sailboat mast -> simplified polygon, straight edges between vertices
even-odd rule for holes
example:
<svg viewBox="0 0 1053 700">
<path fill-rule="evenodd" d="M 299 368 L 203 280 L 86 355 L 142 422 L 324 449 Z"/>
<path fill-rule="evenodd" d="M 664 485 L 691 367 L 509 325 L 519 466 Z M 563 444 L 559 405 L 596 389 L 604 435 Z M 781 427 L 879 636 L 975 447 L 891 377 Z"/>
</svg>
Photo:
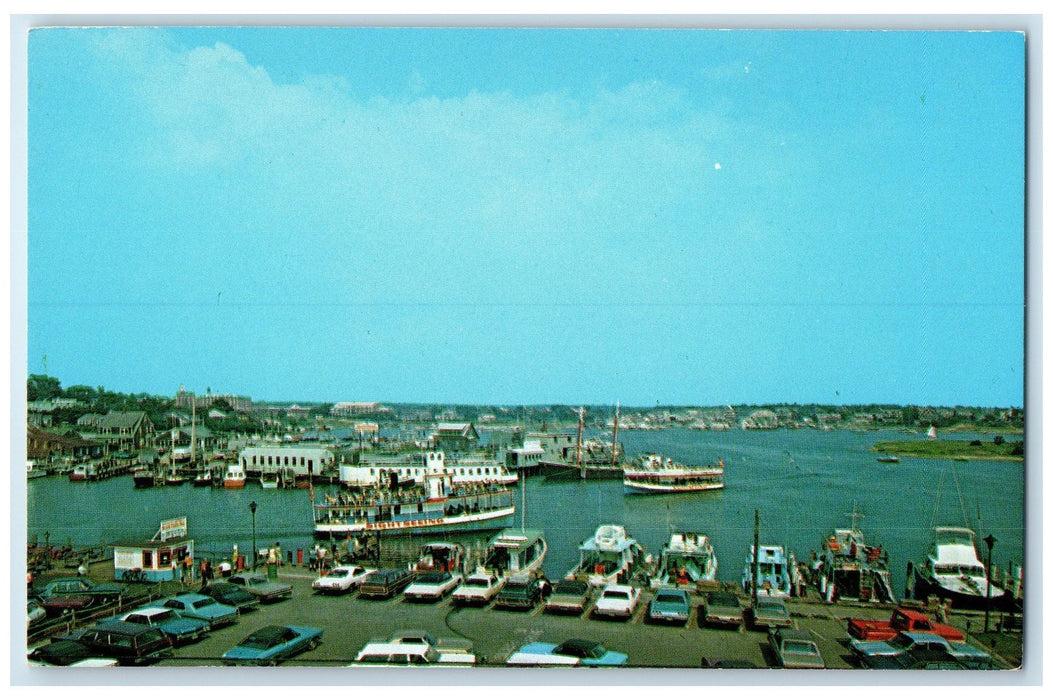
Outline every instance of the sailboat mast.
<svg viewBox="0 0 1053 700">
<path fill-rule="evenodd" d="M 196 426 L 196 396 L 192 395 L 191 399 L 192 405 L 192 418 L 191 441 L 191 452 L 190 457 L 192 466 L 196 463 L 195 454 L 196 432 L 195 430 Z"/>
<path fill-rule="evenodd" d="M 618 434 L 618 427 L 620 407 L 620 402 L 616 402 L 616 411 L 614 419 L 613 433 L 611 455 L 611 466 L 615 468 L 617 464 Z"/>
<path fill-rule="evenodd" d="M 579 409 L 578 416 L 579 417 L 578 424 L 576 450 L 576 465 L 580 471 L 581 477 L 584 480 L 585 474 L 581 459 L 584 414 L 584 408 L 583 406 Z"/>
</svg>

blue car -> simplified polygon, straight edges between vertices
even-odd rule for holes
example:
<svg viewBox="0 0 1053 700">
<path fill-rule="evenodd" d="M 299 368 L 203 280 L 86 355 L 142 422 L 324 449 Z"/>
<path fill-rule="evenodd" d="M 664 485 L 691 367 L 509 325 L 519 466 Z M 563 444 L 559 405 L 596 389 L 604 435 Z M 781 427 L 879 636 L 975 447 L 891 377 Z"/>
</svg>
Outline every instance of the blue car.
<svg viewBox="0 0 1053 700">
<path fill-rule="evenodd" d="M 323 631 L 317 628 L 294 626 L 266 626 L 256 631 L 233 648 L 222 654 L 222 661 L 228 665 L 274 665 L 303 651 L 314 649 L 320 643 Z"/>
<path fill-rule="evenodd" d="M 187 593 L 164 600 L 159 606 L 169 609 L 174 610 L 182 616 L 203 620 L 209 623 L 211 629 L 235 623 L 238 619 L 240 613 L 236 608 L 218 603 L 209 596 L 192 593 Z"/>
<path fill-rule="evenodd" d="M 657 590 L 649 606 L 647 616 L 648 620 L 652 622 L 668 622 L 685 625 L 688 623 L 690 615 L 690 604 L 686 593 L 682 590 L 669 588 Z"/>
<path fill-rule="evenodd" d="M 537 642 L 525 645 L 507 659 L 507 665 L 514 666 L 624 666 L 627 662 L 627 655 L 606 649 L 602 644 L 594 641 L 579 639 L 570 639 L 558 645 L 544 642 Z"/>
<path fill-rule="evenodd" d="M 159 628 L 172 641 L 173 645 L 192 643 L 201 639 L 209 632 L 210 623 L 202 619 L 184 617 L 173 609 L 153 606 L 141 608 L 121 615 L 111 619 L 118 621 L 137 623 Z"/>
</svg>

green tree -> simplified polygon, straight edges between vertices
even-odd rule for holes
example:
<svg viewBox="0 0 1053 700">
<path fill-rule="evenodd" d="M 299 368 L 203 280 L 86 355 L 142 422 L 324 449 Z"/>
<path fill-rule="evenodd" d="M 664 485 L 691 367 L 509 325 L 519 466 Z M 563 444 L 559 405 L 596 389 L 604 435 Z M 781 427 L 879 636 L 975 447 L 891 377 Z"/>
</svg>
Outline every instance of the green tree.
<svg viewBox="0 0 1053 700">
<path fill-rule="evenodd" d="M 27 381 L 27 401 L 34 401 L 47 400 L 59 397 L 62 393 L 60 382 L 57 378 L 46 375 L 29 374 Z"/>
</svg>

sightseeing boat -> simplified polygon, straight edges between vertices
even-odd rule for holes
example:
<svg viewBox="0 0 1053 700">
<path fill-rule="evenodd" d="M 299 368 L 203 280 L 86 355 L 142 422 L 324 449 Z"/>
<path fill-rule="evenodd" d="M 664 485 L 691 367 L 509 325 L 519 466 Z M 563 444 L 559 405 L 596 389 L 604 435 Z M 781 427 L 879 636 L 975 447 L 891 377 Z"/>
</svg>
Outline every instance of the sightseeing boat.
<svg viewBox="0 0 1053 700">
<path fill-rule="evenodd" d="M 837 599 L 870 602 L 896 603 L 890 576 L 887 552 L 880 546 L 866 545 L 863 533 L 856 527 L 857 512 L 853 511 L 851 527 L 836 529 L 823 543 L 818 561 L 817 584 L 820 592 L 829 603 Z"/>
<path fill-rule="evenodd" d="M 791 596 L 799 576 L 794 556 L 786 553 L 784 547 L 777 545 L 761 545 L 757 564 L 756 580 L 758 596 L 766 596 L 782 598 Z M 745 593 L 751 594 L 753 589 L 754 548 L 751 544 L 746 560 L 742 581 L 742 588 Z"/>
<path fill-rule="evenodd" d="M 500 579 L 518 575 L 535 574 L 539 572 L 548 550 L 542 531 L 510 528 L 503 531 L 490 540 L 476 568 L 477 573 L 492 573 Z"/>
<path fill-rule="evenodd" d="M 637 541 L 629 536 L 622 525 L 606 524 L 598 527 L 594 535 L 579 546 L 579 564 L 568 572 L 565 578 L 575 580 L 587 581 L 591 586 L 601 587 L 614 582 L 627 582 L 645 564 L 643 548 Z"/>
<path fill-rule="evenodd" d="M 688 493 L 720 489 L 724 488 L 724 467 L 722 459 L 717 465 L 689 466 L 675 462 L 671 459 L 652 454 L 641 458 L 631 467 L 625 468 L 623 480 L 623 489 L 626 494 L 671 494 Z"/>
<path fill-rule="evenodd" d="M 911 562 L 908 567 L 908 595 L 912 598 L 924 600 L 931 596 L 949 600 L 953 608 L 972 609 L 984 609 L 989 605 L 994 609 L 1012 609 L 1015 603 L 1009 593 L 993 583 L 988 587 L 988 571 L 978 554 L 975 534 L 973 530 L 963 527 L 933 527 L 931 545 L 924 563 L 918 567 Z"/>
<path fill-rule="evenodd" d="M 239 463 L 228 464 L 224 477 L 223 484 L 224 488 L 231 489 L 239 489 L 244 488 L 246 479 L 245 471 Z"/>
<path fill-rule="evenodd" d="M 372 532 L 397 535 L 409 535 L 444 532 L 479 531 L 501 529 L 511 525 L 515 511 L 512 490 L 501 484 L 471 483 L 458 485 L 453 482 L 453 475 L 446 469 L 440 453 L 428 453 L 424 485 L 402 488 L 376 487 L 338 494 L 325 494 L 325 500 L 314 504 L 314 534 L 320 537 L 351 535 Z"/>
<path fill-rule="evenodd" d="M 666 587 L 696 587 L 701 581 L 715 581 L 718 565 L 713 546 L 706 534 L 681 532 L 673 532 L 667 544 L 663 546 L 657 570 L 650 580 L 651 588 Z"/>
</svg>

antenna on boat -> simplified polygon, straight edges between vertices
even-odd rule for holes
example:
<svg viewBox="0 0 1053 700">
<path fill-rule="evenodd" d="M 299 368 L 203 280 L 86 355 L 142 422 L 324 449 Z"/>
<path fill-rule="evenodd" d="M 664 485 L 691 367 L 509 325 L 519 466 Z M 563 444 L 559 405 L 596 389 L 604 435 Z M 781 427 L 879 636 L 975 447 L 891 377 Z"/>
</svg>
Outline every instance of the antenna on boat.
<svg viewBox="0 0 1053 700">
<path fill-rule="evenodd" d="M 962 491 L 958 477 L 957 471 L 952 464 L 951 468 L 952 470 L 960 503 L 966 528 L 971 529 Z"/>
<path fill-rule="evenodd" d="M 851 524 L 851 530 L 854 531 L 857 529 L 857 519 L 859 518 L 866 517 L 858 512 L 858 502 L 853 500 L 853 512 L 849 514 L 852 519 Z"/>
</svg>

